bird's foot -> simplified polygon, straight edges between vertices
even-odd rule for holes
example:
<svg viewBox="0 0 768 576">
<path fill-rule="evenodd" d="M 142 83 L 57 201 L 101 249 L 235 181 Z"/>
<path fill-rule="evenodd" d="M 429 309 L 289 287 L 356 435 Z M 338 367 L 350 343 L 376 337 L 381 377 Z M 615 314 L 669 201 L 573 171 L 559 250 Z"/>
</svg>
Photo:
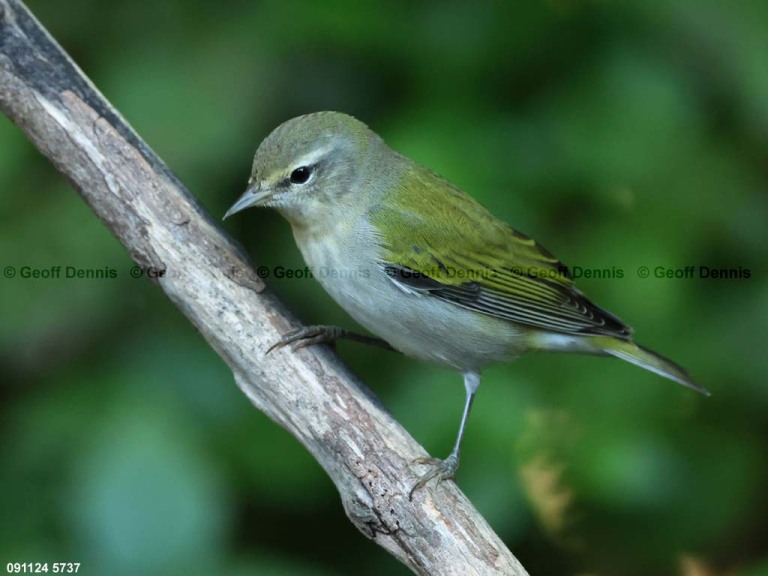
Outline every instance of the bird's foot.
<svg viewBox="0 0 768 576">
<path fill-rule="evenodd" d="M 394 350 L 387 342 L 381 339 L 356 333 L 339 327 L 324 325 L 314 325 L 293 330 L 284 336 L 267 350 L 266 355 L 275 350 L 290 345 L 294 350 L 318 344 L 331 344 L 340 339 L 345 339 L 379 347 L 391 350 Z"/>
<path fill-rule="evenodd" d="M 309 346 L 326 343 L 332 343 L 343 335 L 345 330 L 338 327 L 323 325 L 316 325 L 302 327 L 291 331 L 286 334 L 278 341 L 269 348 L 266 352 L 266 355 L 277 349 L 290 345 L 293 350 L 297 350 Z"/>
<path fill-rule="evenodd" d="M 409 500 L 411 500 L 415 491 L 423 487 L 435 477 L 438 483 L 453 477 L 459 466 L 459 459 L 457 454 L 453 453 L 443 460 L 436 458 L 428 457 L 416 458 L 413 463 L 427 465 L 431 468 L 420 477 L 409 493 Z"/>
</svg>

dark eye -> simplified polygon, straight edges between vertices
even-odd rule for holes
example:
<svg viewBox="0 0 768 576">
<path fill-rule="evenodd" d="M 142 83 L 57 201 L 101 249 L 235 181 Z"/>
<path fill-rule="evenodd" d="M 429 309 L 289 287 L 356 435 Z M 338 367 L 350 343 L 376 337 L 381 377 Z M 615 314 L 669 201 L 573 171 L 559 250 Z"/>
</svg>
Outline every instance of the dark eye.
<svg viewBox="0 0 768 576">
<path fill-rule="evenodd" d="M 306 166 L 302 166 L 292 171 L 290 175 L 290 182 L 293 184 L 302 184 L 306 183 L 309 179 L 311 175 L 311 169 Z"/>
</svg>

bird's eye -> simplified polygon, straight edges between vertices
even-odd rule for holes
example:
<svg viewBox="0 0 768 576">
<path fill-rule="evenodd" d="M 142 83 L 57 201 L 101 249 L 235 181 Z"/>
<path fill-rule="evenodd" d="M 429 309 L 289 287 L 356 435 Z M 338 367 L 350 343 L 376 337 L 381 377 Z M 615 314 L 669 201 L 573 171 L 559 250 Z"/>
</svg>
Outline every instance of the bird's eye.
<svg viewBox="0 0 768 576">
<path fill-rule="evenodd" d="M 309 179 L 312 173 L 310 167 L 302 166 L 292 171 L 290 175 L 290 182 L 293 184 L 302 184 L 306 183 Z"/>
</svg>

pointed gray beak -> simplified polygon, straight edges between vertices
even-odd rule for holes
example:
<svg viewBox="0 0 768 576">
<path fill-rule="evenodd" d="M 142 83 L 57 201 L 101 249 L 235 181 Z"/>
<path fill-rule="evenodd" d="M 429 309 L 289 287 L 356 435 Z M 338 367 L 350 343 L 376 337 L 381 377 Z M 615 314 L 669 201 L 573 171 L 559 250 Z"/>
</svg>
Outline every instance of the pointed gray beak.
<svg viewBox="0 0 768 576">
<path fill-rule="evenodd" d="M 272 196 L 272 191 L 268 190 L 264 191 L 260 191 L 260 185 L 256 182 L 252 182 L 245 191 L 224 215 L 223 220 L 234 214 L 252 206 L 257 206 L 263 201 Z"/>
</svg>

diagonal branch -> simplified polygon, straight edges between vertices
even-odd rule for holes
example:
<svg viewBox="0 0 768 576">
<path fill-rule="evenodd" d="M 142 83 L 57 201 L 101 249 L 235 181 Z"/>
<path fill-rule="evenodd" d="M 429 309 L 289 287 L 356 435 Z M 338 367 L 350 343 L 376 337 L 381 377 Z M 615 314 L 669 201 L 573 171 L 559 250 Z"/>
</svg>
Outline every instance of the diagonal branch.
<svg viewBox="0 0 768 576">
<path fill-rule="evenodd" d="M 425 452 L 391 417 L 326 347 L 294 352 L 284 350 L 265 356 L 264 351 L 297 323 L 258 278 L 240 249 L 236 247 L 170 171 L 109 104 L 19 0 L 0 0 L 0 107 L 67 179 L 141 266 L 161 271 L 156 281 L 173 303 L 183 312 L 233 370 L 237 384 L 254 405 L 296 437 L 320 463 L 336 485 L 349 518 L 363 532 L 419 574 L 461 575 L 478 574 L 526 575 L 524 569 L 453 482 L 417 492 L 412 503 L 407 495 L 416 478 L 408 463 Z"/>
</svg>

